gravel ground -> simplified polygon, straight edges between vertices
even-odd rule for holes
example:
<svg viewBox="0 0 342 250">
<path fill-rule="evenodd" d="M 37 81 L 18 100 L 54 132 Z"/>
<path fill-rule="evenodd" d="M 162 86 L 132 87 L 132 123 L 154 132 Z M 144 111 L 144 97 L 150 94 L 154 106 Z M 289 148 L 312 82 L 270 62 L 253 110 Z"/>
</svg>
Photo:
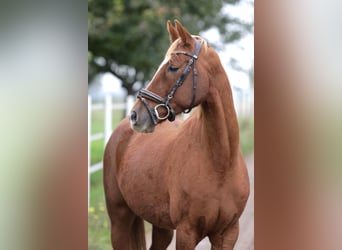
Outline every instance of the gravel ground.
<svg viewBox="0 0 342 250">
<path fill-rule="evenodd" d="M 238 240 L 233 250 L 254 250 L 254 153 L 245 159 L 247 164 L 248 171 L 250 180 L 250 196 L 247 202 L 246 207 L 240 219 L 240 231 Z M 211 250 L 211 245 L 208 239 L 209 238 L 205 238 L 197 245 L 196 250 Z M 173 239 L 167 250 L 175 250 L 175 235 Z M 151 233 L 146 235 L 147 246 L 150 247 L 151 243 Z"/>
</svg>

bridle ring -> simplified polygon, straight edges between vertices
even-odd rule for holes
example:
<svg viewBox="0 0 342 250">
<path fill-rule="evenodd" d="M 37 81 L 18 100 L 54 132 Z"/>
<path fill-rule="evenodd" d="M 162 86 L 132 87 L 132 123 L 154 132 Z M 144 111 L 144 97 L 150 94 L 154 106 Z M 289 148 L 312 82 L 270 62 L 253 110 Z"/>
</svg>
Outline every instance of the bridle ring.
<svg viewBox="0 0 342 250">
<path fill-rule="evenodd" d="M 167 105 L 163 104 L 159 104 L 154 107 L 155 113 L 158 119 L 160 120 L 164 120 L 168 118 L 170 114 L 170 109 Z M 167 110 L 167 113 L 163 116 L 161 117 L 159 114 L 158 110 L 161 106 L 162 107 Z"/>
</svg>

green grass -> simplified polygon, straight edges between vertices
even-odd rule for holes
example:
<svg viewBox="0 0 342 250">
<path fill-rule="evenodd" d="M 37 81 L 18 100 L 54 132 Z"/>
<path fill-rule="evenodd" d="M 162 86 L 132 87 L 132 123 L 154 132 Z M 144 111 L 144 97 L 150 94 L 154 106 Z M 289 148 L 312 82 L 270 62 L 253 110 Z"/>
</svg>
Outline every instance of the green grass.
<svg viewBox="0 0 342 250">
<path fill-rule="evenodd" d="M 254 148 L 254 118 L 252 117 L 247 117 L 239 119 L 240 137 L 240 146 L 245 157 L 251 154 Z"/>
<path fill-rule="evenodd" d="M 104 131 L 104 111 L 102 110 L 92 111 L 91 132 L 92 134 L 101 133 Z M 91 144 L 91 163 L 92 165 L 101 161 L 102 161 L 104 149 L 104 139 L 98 139 L 100 140 L 93 141 Z M 119 122 L 120 122 L 123 117 L 123 111 L 113 111 L 112 116 L 112 128 L 114 129 Z"/>
<path fill-rule="evenodd" d="M 92 165 L 101 161 L 102 161 L 104 149 L 104 139 L 98 139 L 100 140 L 93 141 L 91 144 L 91 163 Z"/>
<path fill-rule="evenodd" d="M 90 205 L 88 216 L 88 250 L 103 250 L 112 249 L 110 241 L 110 225 L 108 216 L 106 212 L 105 205 L 103 185 L 102 174 L 104 173 L 100 170 L 91 175 Z M 240 135 L 240 145 L 245 156 L 249 155 L 253 150 L 254 146 L 254 121 L 253 117 L 239 119 Z M 91 163 L 93 164 L 102 160 L 104 147 L 104 139 L 92 142 L 91 148 Z M 103 131 L 104 127 L 104 115 L 103 111 L 96 111 L 92 113 L 92 133 L 98 133 Z M 113 112 L 113 129 L 122 118 L 122 112 Z M 151 225 L 147 223 L 145 225 L 146 231 L 151 231 Z"/>
<path fill-rule="evenodd" d="M 96 172 L 91 176 L 90 205 L 88 216 L 88 250 L 100 250 L 111 249 L 110 238 L 110 225 L 109 218 L 106 212 L 105 204 L 104 199 L 104 193 L 102 185 L 102 170 Z"/>
<path fill-rule="evenodd" d="M 92 134 L 99 133 L 104 131 L 104 111 L 102 110 L 92 111 L 91 130 L 91 132 Z M 123 116 L 124 116 L 123 111 L 116 111 L 116 110 L 112 112 L 112 126 L 114 129 L 116 125 L 122 120 Z"/>
<path fill-rule="evenodd" d="M 90 184 L 90 206 L 88 216 L 88 250 L 101 250 L 112 249 L 110 241 L 110 227 L 109 218 L 106 212 L 102 177 L 104 171 L 100 170 L 91 175 Z M 91 143 L 91 165 L 99 162 L 103 160 L 104 143 L 104 139 L 99 139 Z M 98 111 L 92 111 L 92 121 L 91 133 L 93 134 L 100 133 L 104 131 L 104 113 L 103 109 Z M 123 116 L 122 111 L 113 111 L 112 116 L 112 128 L 114 129 L 122 118 Z"/>
</svg>

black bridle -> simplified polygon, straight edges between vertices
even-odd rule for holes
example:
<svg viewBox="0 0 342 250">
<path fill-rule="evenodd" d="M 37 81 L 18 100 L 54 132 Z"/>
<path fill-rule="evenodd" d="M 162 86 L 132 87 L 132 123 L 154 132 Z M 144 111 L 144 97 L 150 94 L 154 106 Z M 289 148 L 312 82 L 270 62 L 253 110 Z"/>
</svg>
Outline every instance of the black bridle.
<svg viewBox="0 0 342 250">
<path fill-rule="evenodd" d="M 158 120 L 163 120 L 167 119 L 170 121 L 175 121 L 175 113 L 169 102 L 173 97 L 177 89 L 182 86 L 192 67 L 193 64 L 193 70 L 194 74 L 193 79 L 193 96 L 189 108 L 184 111 L 184 113 L 189 113 L 192 109 L 194 105 L 196 97 L 197 79 L 197 74 L 196 61 L 198 57 L 201 47 L 201 42 L 195 39 L 195 50 L 193 54 L 183 51 L 177 51 L 173 54 L 183 54 L 187 56 L 191 57 L 187 65 L 180 77 L 176 83 L 170 91 L 166 98 L 163 98 L 156 94 L 146 89 L 141 89 L 138 93 L 137 98 L 140 99 L 145 106 L 155 126 L 158 122 Z M 159 103 L 152 109 L 146 100 L 147 99 Z M 160 116 L 159 109 L 164 109 L 168 112 L 164 116 Z"/>
</svg>

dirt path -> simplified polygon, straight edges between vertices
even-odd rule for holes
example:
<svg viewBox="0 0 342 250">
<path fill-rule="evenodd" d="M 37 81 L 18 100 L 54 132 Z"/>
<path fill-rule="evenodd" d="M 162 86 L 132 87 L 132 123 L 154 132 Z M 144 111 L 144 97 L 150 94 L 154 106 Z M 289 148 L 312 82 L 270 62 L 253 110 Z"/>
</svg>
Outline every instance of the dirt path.
<svg viewBox="0 0 342 250">
<path fill-rule="evenodd" d="M 247 164 L 248 171 L 250 180 L 250 196 L 247 202 L 246 207 L 240 219 L 240 232 L 238 240 L 233 250 L 254 250 L 254 153 L 245 159 Z M 208 238 L 205 238 L 197 245 L 196 250 L 210 250 L 211 246 Z M 175 236 L 173 240 L 167 249 L 168 250 L 175 250 Z M 147 246 L 150 247 L 151 243 L 151 233 L 146 235 Z"/>
</svg>

